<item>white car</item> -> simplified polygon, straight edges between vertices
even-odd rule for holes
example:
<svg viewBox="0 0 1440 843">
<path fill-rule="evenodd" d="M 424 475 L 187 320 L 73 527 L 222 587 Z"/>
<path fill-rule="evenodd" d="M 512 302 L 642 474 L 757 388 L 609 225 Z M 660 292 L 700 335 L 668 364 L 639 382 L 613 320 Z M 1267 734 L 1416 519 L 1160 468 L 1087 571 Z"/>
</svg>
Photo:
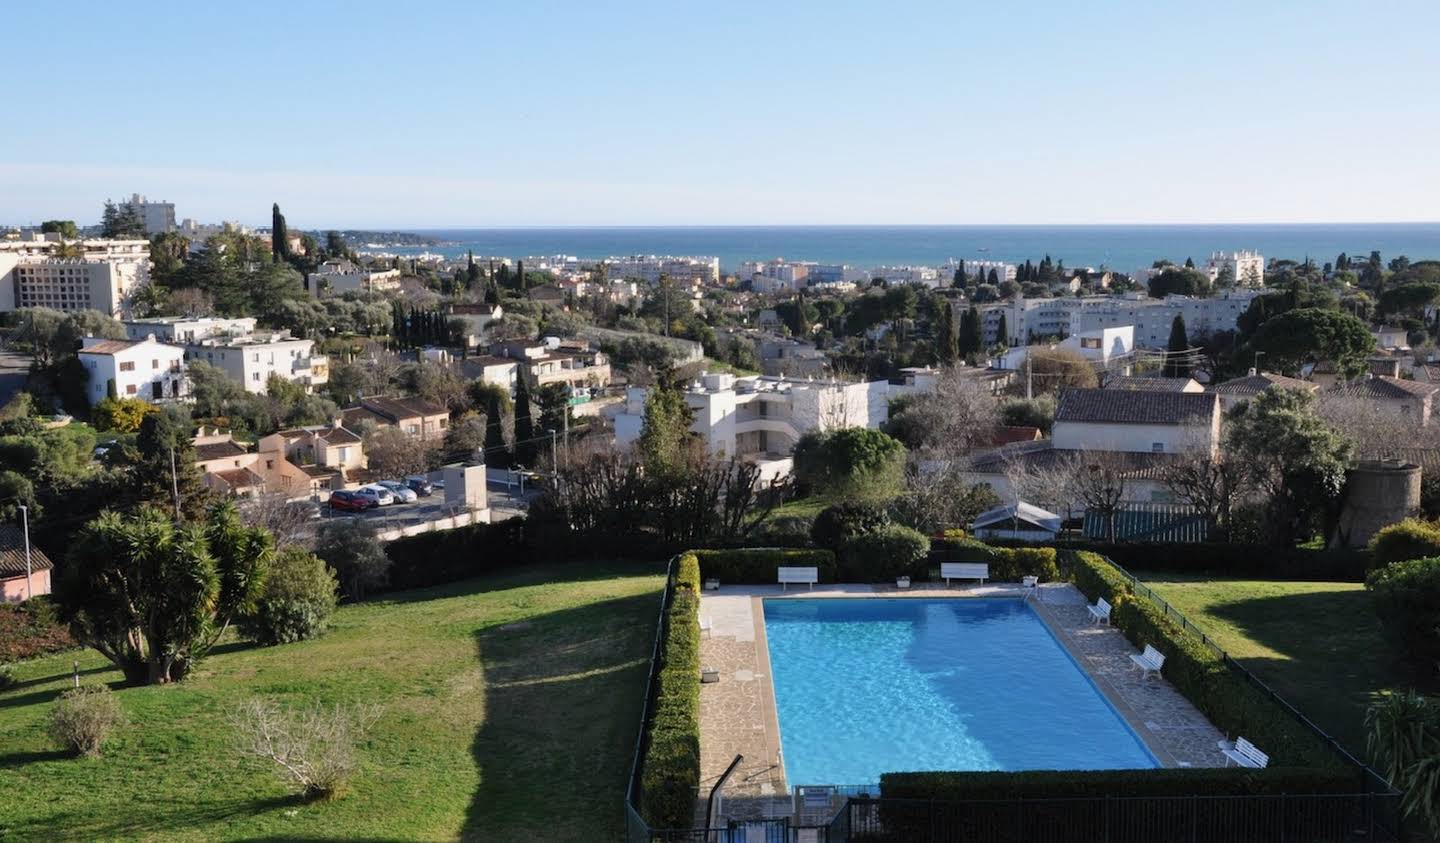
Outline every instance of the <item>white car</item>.
<svg viewBox="0 0 1440 843">
<path fill-rule="evenodd" d="M 369 484 L 354 491 L 356 495 L 368 500 L 372 500 L 379 506 L 393 505 L 397 500 L 390 490 L 379 484 Z"/>
<path fill-rule="evenodd" d="M 374 485 L 380 486 L 390 491 L 398 503 L 410 503 L 418 500 L 418 496 L 416 492 L 404 484 L 393 480 L 383 480 Z"/>
</svg>

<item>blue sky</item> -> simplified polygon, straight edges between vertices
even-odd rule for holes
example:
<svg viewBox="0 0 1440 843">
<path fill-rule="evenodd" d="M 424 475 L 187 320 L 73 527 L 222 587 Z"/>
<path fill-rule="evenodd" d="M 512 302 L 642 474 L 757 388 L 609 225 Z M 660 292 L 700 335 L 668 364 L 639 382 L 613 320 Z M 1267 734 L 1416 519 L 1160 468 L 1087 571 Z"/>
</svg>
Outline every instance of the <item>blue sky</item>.
<svg viewBox="0 0 1440 843">
<path fill-rule="evenodd" d="M 0 224 L 61 217 L 95 221 L 102 199 L 139 192 L 176 202 L 178 216 L 263 223 L 276 200 L 294 225 L 419 227 L 533 225 L 1430 221 L 1440 218 L 1439 2 L 908 2 L 622 3 L 567 2 L 275 3 L 71 3 L 61 12 L 35 2 L 6 6 L 0 71 L 12 87 L 0 147 Z"/>
</svg>

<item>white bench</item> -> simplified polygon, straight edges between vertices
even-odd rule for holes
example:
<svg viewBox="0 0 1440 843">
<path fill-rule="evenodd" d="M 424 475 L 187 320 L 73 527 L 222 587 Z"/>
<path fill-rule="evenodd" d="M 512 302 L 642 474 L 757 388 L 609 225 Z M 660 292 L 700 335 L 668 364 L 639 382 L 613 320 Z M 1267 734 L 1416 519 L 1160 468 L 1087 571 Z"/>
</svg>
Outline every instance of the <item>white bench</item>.
<svg viewBox="0 0 1440 843">
<path fill-rule="evenodd" d="M 709 616 L 703 615 L 699 617 L 699 628 L 702 639 L 710 637 L 713 627 L 713 622 Z"/>
<path fill-rule="evenodd" d="M 951 579 L 977 579 L 983 584 L 984 580 L 989 578 L 988 563 L 941 562 L 941 577 L 945 580 L 947 588 Z"/>
<path fill-rule="evenodd" d="M 818 579 L 818 567 L 778 567 L 778 581 L 782 586 L 782 590 L 788 589 L 788 584 L 808 584 L 812 590 Z"/>
<path fill-rule="evenodd" d="M 1142 671 L 1142 681 L 1152 673 L 1159 675 L 1166 657 L 1152 646 L 1147 644 L 1142 654 L 1129 656 L 1135 666 Z"/>
<path fill-rule="evenodd" d="M 1232 747 L 1227 747 L 1225 742 L 1221 741 L 1221 751 L 1227 757 L 1226 766 L 1228 767 L 1232 761 L 1240 767 L 1257 768 L 1264 768 L 1268 766 L 1268 755 L 1261 751 L 1245 738 L 1239 736 Z"/>
<path fill-rule="evenodd" d="M 1088 605 L 1087 608 L 1091 616 L 1091 623 L 1103 623 L 1108 626 L 1110 622 L 1111 605 L 1103 598 L 1099 598 L 1095 605 Z"/>
</svg>

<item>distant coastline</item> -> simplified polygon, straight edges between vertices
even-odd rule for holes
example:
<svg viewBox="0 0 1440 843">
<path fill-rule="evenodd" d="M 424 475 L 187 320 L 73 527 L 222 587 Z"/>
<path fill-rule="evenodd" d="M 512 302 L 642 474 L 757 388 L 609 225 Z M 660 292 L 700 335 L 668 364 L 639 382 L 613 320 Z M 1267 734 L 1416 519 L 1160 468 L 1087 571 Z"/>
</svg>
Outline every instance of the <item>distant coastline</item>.
<svg viewBox="0 0 1440 843">
<path fill-rule="evenodd" d="M 1258 249 L 1266 258 L 1313 259 L 1322 264 L 1345 252 L 1354 258 L 1378 249 L 1386 261 L 1403 253 L 1413 260 L 1440 259 L 1440 223 L 1354 223 L 1350 224 L 1279 224 L 991 226 L 746 226 L 524 227 L 453 229 L 410 229 L 406 233 L 428 242 L 391 247 L 402 255 L 427 251 L 458 257 L 471 250 L 477 257 L 569 254 L 587 258 L 634 254 L 710 255 L 719 257 L 723 270 L 734 270 L 742 261 L 778 258 L 845 264 L 866 268 L 887 265 L 940 265 L 953 258 L 1022 262 L 1050 256 L 1068 266 L 1102 266 L 1127 272 L 1165 258 L 1178 262 L 1208 257 L 1212 251 Z"/>
</svg>

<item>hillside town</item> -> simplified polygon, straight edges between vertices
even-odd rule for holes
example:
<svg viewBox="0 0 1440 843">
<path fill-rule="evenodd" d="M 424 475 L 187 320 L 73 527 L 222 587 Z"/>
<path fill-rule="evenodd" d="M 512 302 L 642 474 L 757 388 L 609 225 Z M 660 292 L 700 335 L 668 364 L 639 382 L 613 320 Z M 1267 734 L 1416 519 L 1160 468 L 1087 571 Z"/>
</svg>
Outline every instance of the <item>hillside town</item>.
<svg viewBox="0 0 1440 843">
<path fill-rule="evenodd" d="M 1414 605 L 1413 584 L 1375 576 L 1440 555 L 1440 262 L 1397 255 L 1265 256 L 1238 243 L 1201 255 L 1158 255 L 1145 267 L 1068 266 L 1056 255 L 865 268 L 762 256 L 730 268 L 714 256 L 445 255 L 421 234 L 303 230 L 273 206 L 270 227 L 176 220 L 176 205 L 135 196 L 103 204 L 99 222 L 63 220 L 0 229 L 0 515 L 0 571 L 19 663 L 87 645 L 134 685 L 180 683 L 230 628 L 259 645 L 325 640 L 331 614 L 372 597 L 566 560 L 667 560 L 650 687 L 600 688 L 591 705 L 629 694 L 646 705 L 631 775 L 627 825 L 668 841 L 717 825 L 818 831 L 841 820 L 880 831 L 941 822 L 930 813 L 896 813 L 903 798 L 933 786 L 903 764 L 957 765 L 952 754 L 812 756 L 830 737 L 796 726 L 796 697 L 756 695 L 753 678 L 769 670 L 794 693 L 806 663 L 790 661 L 786 607 L 814 590 L 949 602 L 951 579 L 979 581 L 961 594 L 1035 606 L 1033 616 L 1103 689 L 1093 701 L 1123 714 L 1084 733 L 1137 744 L 1106 767 L 1264 768 L 1272 751 L 1293 765 L 1330 764 L 1367 775 L 1364 709 L 1327 710 L 1326 731 L 1228 710 L 1206 694 L 1248 694 L 1233 676 L 1181 674 L 1189 627 L 1132 617 L 1141 587 L 1125 567 L 1157 572 L 1168 599 L 1185 599 L 1187 577 L 1367 581 L 1381 606 Z M 184 636 L 159 602 L 150 621 L 121 606 L 142 602 L 149 545 L 218 583 L 189 609 L 205 620 Z M 283 716 L 262 700 L 232 712 L 249 756 L 277 761 L 269 718 Z M 304 793 L 330 798 L 355 772 L 345 765 L 333 780 L 289 772 Z M 1435 635 L 1364 607 L 1432 656 Z M 359 732 L 381 715 L 357 704 L 329 727 Z M 1368 812 L 1402 797 L 1382 780 L 1361 799 Z M 1138 677 L 1106 678 L 1111 664 L 1139 667 Z M 970 785 L 944 784 L 945 798 L 970 798 Z"/>
</svg>

